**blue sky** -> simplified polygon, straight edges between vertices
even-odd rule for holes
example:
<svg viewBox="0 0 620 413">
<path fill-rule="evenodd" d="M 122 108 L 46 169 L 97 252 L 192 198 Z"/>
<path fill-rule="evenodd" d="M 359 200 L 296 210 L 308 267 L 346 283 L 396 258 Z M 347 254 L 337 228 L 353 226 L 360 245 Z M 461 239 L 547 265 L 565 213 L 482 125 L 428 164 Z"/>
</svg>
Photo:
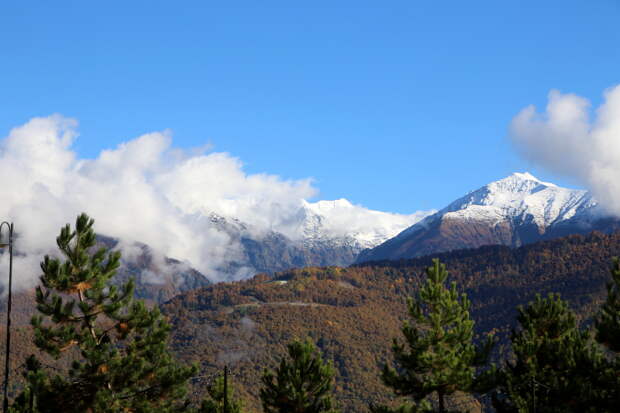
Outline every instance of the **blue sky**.
<svg viewBox="0 0 620 413">
<path fill-rule="evenodd" d="M 4 102 L 0 116 L 0 136 L 33 117 L 57 113 L 78 119 L 80 135 L 74 146 L 80 157 L 96 157 L 100 151 L 148 132 L 171 129 L 176 147 L 189 148 L 211 143 L 215 151 L 226 151 L 242 160 L 248 173 L 268 172 L 289 179 L 313 177 L 321 199 L 345 198 L 370 208 L 403 213 L 422 209 L 439 208 L 465 192 L 515 171 L 529 170 L 540 178 L 568 185 L 579 184 L 540 169 L 518 156 L 506 136 L 511 119 L 528 104 L 544 107 L 551 88 L 582 96 L 599 105 L 604 90 L 619 83 L 620 3 L 616 0 L 578 1 L 403 1 L 375 2 L 359 1 L 327 2 L 237 2 L 149 1 L 65 2 L 22 1 L 0 3 L 0 91 Z"/>
</svg>

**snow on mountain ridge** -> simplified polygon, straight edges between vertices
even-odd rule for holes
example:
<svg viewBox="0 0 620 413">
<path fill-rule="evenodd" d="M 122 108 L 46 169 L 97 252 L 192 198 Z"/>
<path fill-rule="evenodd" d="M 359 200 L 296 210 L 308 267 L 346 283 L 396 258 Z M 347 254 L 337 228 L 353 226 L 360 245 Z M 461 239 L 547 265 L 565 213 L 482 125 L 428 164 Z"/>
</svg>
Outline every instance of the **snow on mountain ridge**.
<svg viewBox="0 0 620 413">
<path fill-rule="evenodd" d="M 454 217 L 474 219 L 491 219 L 498 222 L 509 217 L 525 219 L 528 215 L 540 227 L 547 227 L 555 223 L 571 218 L 582 209 L 594 206 L 595 202 L 588 191 L 563 188 L 556 185 L 540 181 L 529 173 L 515 173 L 504 179 L 490 183 L 471 194 L 457 201 L 451 205 L 462 203 L 457 212 L 453 210 L 447 213 L 448 217 Z"/>
<path fill-rule="evenodd" d="M 304 200 L 300 215 L 302 219 L 299 228 L 301 237 L 304 243 L 309 244 L 327 241 L 341 245 L 346 244 L 361 249 L 373 247 L 396 235 L 404 229 L 414 224 L 436 211 L 421 211 L 407 215 L 371 210 L 358 205 L 354 205 L 342 197 L 341 199 L 330 201 L 323 200 L 311 203 Z"/>
<path fill-rule="evenodd" d="M 438 219 L 445 219 L 486 221 L 496 225 L 506 220 L 521 221 L 531 220 L 540 228 L 544 229 L 556 223 L 570 219 L 580 214 L 592 214 L 598 205 L 587 190 L 583 190 L 563 188 L 551 183 L 541 181 L 526 171 L 525 173 L 515 173 L 503 179 L 491 183 L 469 193 L 453 202 L 435 214 L 428 217 L 403 231 L 398 237 L 404 236 L 425 228 L 432 222 Z"/>
<path fill-rule="evenodd" d="M 306 246 L 349 246 L 357 250 L 373 247 L 378 245 L 436 211 L 421 211 L 411 214 L 400 214 L 371 210 L 361 206 L 352 204 L 349 200 L 343 198 L 335 200 L 323 200 L 312 203 L 301 199 L 301 205 L 297 212 L 268 228 L 262 228 L 252 223 L 242 222 L 234 217 L 229 217 L 214 213 L 209 214 L 208 218 L 216 229 L 223 232 L 240 234 L 252 238 L 260 239 L 269 233 L 276 233 L 283 234 L 292 241 L 300 243 Z"/>
<path fill-rule="evenodd" d="M 302 202 L 303 207 L 305 207 L 317 213 L 328 211 L 339 208 L 354 208 L 353 204 L 345 198 L 341 198 L 336 200 L 323 200 L 312 203 L 308 202 L 304 200 Z"/>
</svg>

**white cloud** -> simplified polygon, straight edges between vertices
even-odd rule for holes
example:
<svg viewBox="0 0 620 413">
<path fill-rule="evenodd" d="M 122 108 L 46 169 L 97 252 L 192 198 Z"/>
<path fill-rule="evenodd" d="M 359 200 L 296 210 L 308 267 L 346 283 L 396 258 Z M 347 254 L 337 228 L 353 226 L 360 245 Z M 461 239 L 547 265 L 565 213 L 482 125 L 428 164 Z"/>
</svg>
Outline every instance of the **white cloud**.
<svg viewBox="0 0 620 413">
<path fill-rule="evenodd" d="M 73 224 L 76 216 L 83 210 L 96 219 L 95 229 L 100 233 L 120 239 L 126 253 L 131 254 L 130 246 L 134 241 L 143 242 L 165 255 L 187 262 L 214 280 L 221 276 L 216 269 L 242 258 L 240 246 L 225 233 L 214 229 L 202 215 L 213 212 L 224 216 L 235 216 L 260 228 L 276 227 L 282 219 L 282 211 L 290 211 L 301 206 L 302 200 L 316 194 L 310 180 L 286 181 L 274 175 L 261 174 L 247 175 L 240 161 L 226 153 L 186 153 L 171 147 L 170 132 L 157 132 L 144 135 L 109 150 L 102 151 L 96 159 L 78 159 L 71 146 L 76 136 L 77 121 L 56 115 L 45 118 L 34 118 L 24 125 L 13 129 L 0 144 L 0 176 L 4 177 L 0 190 L 0 216 L 13 221 L 19 237 L 15 248 L 26 255 L 16 257 L 16 283 L 20 286 L 29 286 L 35 283 L 39 274 L 38 262 L 45 253 L 56 254 L 54 241 L 61 226 L 68 222 Z M 239 276 L 247 275 L 252 270 L 245 268 Z M 6 267 L 0 262 L 0 272 Z"/>
<path fill-rule="evenodd" d="M 162 256 L 174 258 L 197 269 L 214 281 L 226 278 L 240 279 L 253 274 L 255 269 L 248 267 L 239 238 L 221 230 L 208 217 L 212 214 L 237 219 L 256 237 L 270 230 L 281 232 L 293 240 L 301 240 L 307 233 L 304 209 L 309 208 L 321 216 L 322 232 L 338 238 L 352 233 L 369 246 L 394 235 L 427 214 L 400 215 L 372 211 L 344 200 L 307 203 L 317 192 L 310 179 L 285 180 L 275 175 L 246 173 L 240 160 L 226 153 L 208 152 L 208 147 L 187 151 L 172 147 L 172 137 L 169 131 L 149 133 L 102 152 L 94 159 L 80 159 L 71 147 L 77 136 L 77 121 L 57 115 L 44 118 L 34 118 L 24 125 L 13 129 L 0 143 L 0 175 L 4 179 L 0 189 L 0 217 L 13 221 L 18 238 L 15 249 L 20 252 L 15 261 L 16 284 L 22 288 L 34 285 L 40 273 L 38 264 L 44 254 L 58 255 L 54 241 L 62 225 L 74 222 L 78 213 L 85 212 L 96 220 L 95 228 L 97 232 L 117 239 L 125 257 L 133 257 L 141 251 L 135 243 L 145 243 L 153 249 L 159 267 L 165 265 Z M 0 282 L 4 282 L 5 260 L 6 253 L 0 259 Z"/>
<path fill-rule="evenodd" d="M 538 114 L 534 106 L 530 106 L 524 109 L 512 120 L 510 134 L 512 140 L 525 157 L 550 171 L 574 179 L 588 187 L 604 208 L 614 215 L 620 216 L 620 84 L 604 92 L 604 100 L 591 117 L 591 106 L 588 100 L 573 94 L 563 94 L 557 91 L 551 91 L 545 113 Z"/>
</svg>

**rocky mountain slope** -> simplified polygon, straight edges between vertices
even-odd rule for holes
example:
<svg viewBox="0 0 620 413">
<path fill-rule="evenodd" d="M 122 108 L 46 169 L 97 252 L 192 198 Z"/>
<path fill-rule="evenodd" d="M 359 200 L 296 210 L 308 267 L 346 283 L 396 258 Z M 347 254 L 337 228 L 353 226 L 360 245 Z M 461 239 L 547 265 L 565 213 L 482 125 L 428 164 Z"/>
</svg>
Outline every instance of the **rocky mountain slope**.
<svg viewBox="0 0 620 413">
<path fill-rule="evenodd" d="M 529 173 L 514 173 L 509 177 L 493 182 L 458 199 L 436 213 L 429 216 L 408 228 L 393 238 L 371 249 L 363 251 L 358 258 L 357 262 L 377 260 L 410 258 L 438 252 L 496 244 L 516 247 L 525 244 L 575 233 L 586 233 L 593 230 L 599 230 L 607 232 L 620 228 L 619 220 L 607 217 L 588 191 L 563 188 L 550 183 L 540 181 Z"/>
</svg>

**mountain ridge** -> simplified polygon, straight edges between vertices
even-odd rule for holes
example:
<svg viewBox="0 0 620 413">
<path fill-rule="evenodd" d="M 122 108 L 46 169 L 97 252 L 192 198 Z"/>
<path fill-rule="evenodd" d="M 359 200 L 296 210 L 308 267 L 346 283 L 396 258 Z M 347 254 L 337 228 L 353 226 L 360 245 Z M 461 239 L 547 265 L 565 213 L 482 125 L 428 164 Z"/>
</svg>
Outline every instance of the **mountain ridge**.
<svg viewBox="0 0 620 413">
<path fill-rule="evenodd" d="M 551 183 L 541 181 L 529 173 L 517 173 L 490 183 L 459 198 L 434 214 L 428 216 L 378 246 L 362 251 L 355 262 L 360 262 L 387 259 L 413 258 L 431 253 L 496 244 L 516 247 L 529 243 L 575 233 L 584 233 L 594 230 L 611 231 L 619 227 L 618 220 L 608 216 L 587 190 L 563 188 Z"/>
<path fill-rule="evenodd" d="M 338 265 L 345 266 L 352 264 L 362 250 L 375 246 L 396 235 L 403 229 L 425 217 L 435 211 L 421 211 L 407 215 L 372 210 L 353 204 L 342 197 L 338 200 L 310 202 L 302 200 L 300 207 L 289 220 L 266 229 L 241 221 L 234 217 L 212 213 L 207 216 L 210 228 L 228 237 L 230 245 L 235 246 L 236 256 L 217 269 L 224 281 L 248 278 L 257 273 L 271 273 L 297 267 Z"/>
</svg>

